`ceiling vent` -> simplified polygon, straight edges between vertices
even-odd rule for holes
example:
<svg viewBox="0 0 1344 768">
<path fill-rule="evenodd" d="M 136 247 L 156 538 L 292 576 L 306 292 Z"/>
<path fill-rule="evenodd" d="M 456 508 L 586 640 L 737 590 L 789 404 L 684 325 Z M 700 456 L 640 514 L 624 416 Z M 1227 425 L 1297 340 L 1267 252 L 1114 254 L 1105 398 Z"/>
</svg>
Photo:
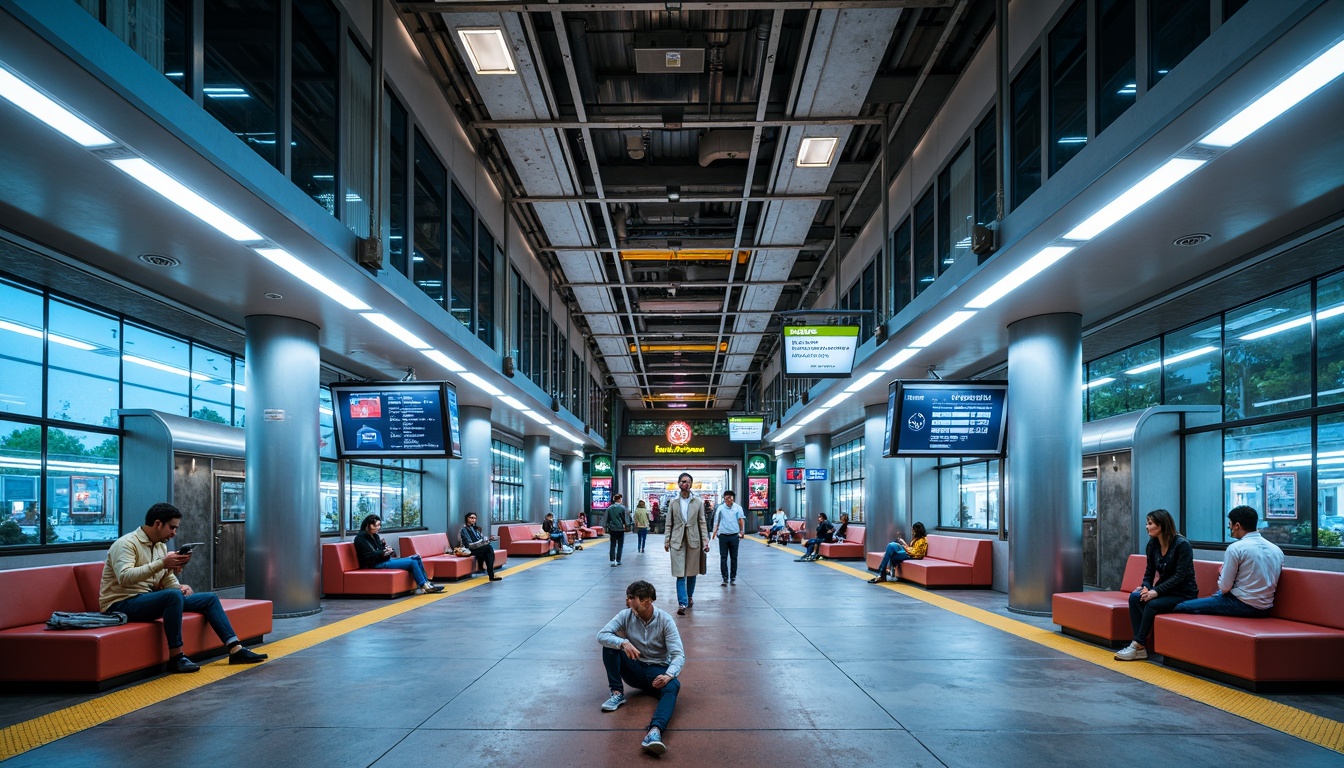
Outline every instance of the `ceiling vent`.
<svg viewBox="0 0 1344 768">
<path fill-rule="evenodd" d="M 1206 233 L 1195 233 L 1176 238 L 1172 243 L 1179 247 L 1191 247 L 1201 245 L 1211 240 L 1211 235 Z"/>
<path fill-rule="evenodd" d="M 138 257 L 141 261 L 156 267 L 165 268 L 170 268 L 180 266 L 180 261 L 173 257 L 154 253 L 145 253 Z"/>
<path fill-rule="evenodd" d="M 697 41 L 681 33 L 672 34 L 637 36 L 634 47 L 636 71 L 641 74 L 699 74 L 705 71 L 705 50 L 702 41 Z"/>
</svg>

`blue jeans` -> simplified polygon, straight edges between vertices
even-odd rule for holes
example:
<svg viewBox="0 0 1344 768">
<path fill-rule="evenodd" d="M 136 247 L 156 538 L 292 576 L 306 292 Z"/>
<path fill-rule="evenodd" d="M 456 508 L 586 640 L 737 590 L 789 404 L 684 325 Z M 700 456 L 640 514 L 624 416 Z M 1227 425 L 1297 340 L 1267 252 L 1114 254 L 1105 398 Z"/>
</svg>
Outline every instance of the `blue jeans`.
<svg viewBox="0 0 1344 768">
<path fill-rule="evenodd" d="M 617 529 L 612 529 L 608 531 L 609 541 L 609 561 L 619 563 L 622 559 L 625 531 Z"/>
<path fill-rule="evenodd" d="M 120 612 L 126 614 L 130 621 L 143 622 L 152 622 L 161 618 L 166 641 L 171 655 L 183 647 L 182 628 L 183 611 L 188 611 L 202 614 L 219 638 L 227 645 L 238 640 L 216 595 L 212 593 L 197 593 L 185 598 L 178 588 L 169 588 L 143 594 L 112 604 L 106 612 Z"/>
<path fill-rule="evenodd" d="M 786 526 L 771 526 L 767 534 L 767 539 L 776 538 L 777 534 L 781 533 L 785 530 Z"/>
<path fill-rule="evenodd" d="M 1174 612 L 1210 615 L 1218 615 L 1253 618 L 1260 618 L 1268 616 L 1271 609 L 1256 609 L 1244 603 L 1228 592 L 1215 595 L 1211 597 L 1187 600 L 1175 606 Z"/>
<path fill-rule="evenodd" d="M 689 605 L 689 600 L 693 596 L 696 580 L 695 574 L 687 577 L 676 577 L 676 587 L 678 598 L 678 604 L 682 606 Z"/>
<path fill-rule="evenodd" d="M 411 557 L 390 559 L 376 565 L 375 569 L 399 569 L 409 571 L 417 586 L 421 586 L 429 582 L 422 563 L 420 556 L 416 555 Z"/>
<path fill-rule="evenodd" d="M 824 540 L 818 537 L 806 539 L 804 557 L 819 553 L 819 544 L 824 542 Z"/>
<path fill-rule="evenodd" d="M 721 574 L 723 580 L 727 581 L 731 578 L 735 580 L 737 573 L 740 538 L 739 534 L 721 534 L 718 536 Z"/>
<path fill-rule="evenodd" d="M 648 728 L 656 727 L 664 732 L 673 713 L 680 685 L 678 679 L 673 679 L 661 688 L 653 688 L 653 680 L 667 671 L 667 666 L 647 664 L 630 658 L 621 650 L 603 646 L 602 651 L 603 662 L 611 691 L 624 691 L 623 681 L 659 699 Z"/>
<path fill-rule="evenodd" d="M 649 532 L 649 528 L 636 528 L 637 538 L 637 548 L 638 552 L 643 552 L 645 549 L 647 536 Z"/>
<path fill-rule="evenodd" d="M 904 548 L 895 542 L 891 542 L 887 546 L 882 560 L 878 569 L 879 574 L 885 575 L 889 566 L 894 563 L 898 574 L 900 569 L 900 563 L 911 558 Z"/>
</svg>

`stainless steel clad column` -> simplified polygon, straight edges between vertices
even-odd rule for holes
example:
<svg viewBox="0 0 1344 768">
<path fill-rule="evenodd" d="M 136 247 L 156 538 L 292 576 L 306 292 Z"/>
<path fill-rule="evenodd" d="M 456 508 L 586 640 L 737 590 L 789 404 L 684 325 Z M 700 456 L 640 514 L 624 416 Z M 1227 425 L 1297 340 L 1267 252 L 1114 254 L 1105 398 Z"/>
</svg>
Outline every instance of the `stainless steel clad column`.
<svg viewBox="0 0 1344 768">
<path fill-rule="evenodd" d="M 523 438 L 523 483 L 524 515 L 528 521 L 540 523 L 546 514 L 549 510 L 550 471 L 549 462 L 551 454 L 548 436 L 530 435 Z"/>
<path fill-rule="evenodd" d="M 806 514 L 809 530 L 815 530 L 815 521 L 819 513 L 825 513 L 833 523 L 839 515 L 832 514 L 829 474 L 831 446 L 830 434 L 806 435 L 804 448 L 805 464 L 805 471 L 811 469 L 828 469 L 828 481 L 805 480 L 806 485 L 805 494 L 807 507 Z"/>
<path fill-rule="evenodd" d="M 1082 506 L 1081 316 L 1070 312 L 1029 317 L 1009 325 L 1006 489 L 1009 536 L 1009 609 L 1017 612 L 1049 615 L 1054 592 L 1082 591 Z"/>
<path fill-rule="evenodd" d="M 885 402 L 864 406 L 864 521 L 867 533 L 868 549 L 877 551 L 894 539 L 898 530 L 904 533 L 909 525 L 907 506 L 908 486 L 906 480 L 908 460 L 884 458 L 882 453 L 887 407 Z"/>
<path fill-rule="evenodd" d="M 276 316 L 258 315 L 245 318 L 246 395 L 245 457 L 246 545 L 245 597 L 271 600 L 276 617 L 307 615 L 320 611 L 321 584 L 319 531 L 319 327 L 302 320 Z"/>
<path fill-rule="evenodd" d="M 775 495 L 775 508 L 770 510 L 768 518 L 772 517 L 776 509 L 783 509 L 789 518 L 797 517 L 797 504 L 796 493 L 797 485 L 785 482 L 786 476 L 785 470 L 793 468 L 796 455 L 794 451 L 787 451 L 776 456 Z"/>
<path fill-rule="evenodd" d="M 478 514 L 478 524 L 484 532 L 499 521 L 492 520 L 492 511 L 489 500 L 493 498 L 491 482 L 492 470 L 492 457 L 490 409 L 477 406 L 459 405 L 459 418 L 463 459 L 449 461 L 448 514 L 448 530 L 450 537 L 455 537 L 463 524 L 467 513 L 474 512 Z"/>
<path fill-rule="evenodd" d="M 564 496 L 563 519 L 574 519 L 583 509 L 585 489 L 583 485 L 583 456 L 572 454 L 565 454 L 562 459 L 565 479 Z M 616 483 L 618 489 L 624 487 L 624 478 L 617 478 Z M 622 489 L 615 492 L 626 493 Z"/>
</svg>

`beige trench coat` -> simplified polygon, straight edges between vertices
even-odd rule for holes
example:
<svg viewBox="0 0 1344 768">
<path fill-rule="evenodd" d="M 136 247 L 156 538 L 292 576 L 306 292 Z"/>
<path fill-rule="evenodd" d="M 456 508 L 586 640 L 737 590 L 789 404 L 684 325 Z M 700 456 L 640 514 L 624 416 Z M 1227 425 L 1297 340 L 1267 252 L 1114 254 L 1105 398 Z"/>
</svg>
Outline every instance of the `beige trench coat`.
<svg viewBox="0 0 1344 768">
<path fill-rule="evenodd" d="M 667 523 L 665 545 L 670 553 L 672 576 L 678 578 L 706 574 L 706 563 L 703 554 L 703 548 L 710 539 L 702 501 L 699 497 L 691 496 L 689 514 L 682 515 L 680 497 L 674 497 L 666 506 Z"/>
</svg>

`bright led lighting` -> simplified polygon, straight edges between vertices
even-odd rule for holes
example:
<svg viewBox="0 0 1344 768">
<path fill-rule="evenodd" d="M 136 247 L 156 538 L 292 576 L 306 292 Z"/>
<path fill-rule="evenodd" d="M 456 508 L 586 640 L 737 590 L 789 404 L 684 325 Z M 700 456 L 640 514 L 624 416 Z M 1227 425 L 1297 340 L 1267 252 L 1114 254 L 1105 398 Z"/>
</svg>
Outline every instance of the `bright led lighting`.
<svg viewBox="0 0 1344 768">
<path fill-rule="evenodd" d="M 882 377 L 883 371 L 872 371 L 859 379 L 846 388 L 846 392 L 854 393 L 863 389 L 876 380 Z"/>
<path fill-rule="evenodd" d="M 240 392 L 245 392 L 247 388 L 245 385 L 237 384 L 226 384 L 226 386 Z"/>
<path fill-rule="evenodd" d="M 422 354 L 434 361 L 446 369 L 453 372 L 460 372 L 466 370 L 464 367 L 438 350 L 422 350 Z"/>
<path fill-rule="evenodd" d="M 126 158 L 108 161 L 113 165 L 154 191 L 236 241 L 243 242 L 262 240 L 261 235 L 164 172 L 141 158 Z"/>
<path fill-rule="evenodd" d="M 121 359 L 125 362 L 131 363 L 173 374 L 201 381 L 211 381 L 210 377 L 203 374 L 188 371 L 182 368 L 159 362 L 154 360 L 133 355 L 123 354 Z"/>
<path fill-rule="evenodd" d="M 275 248 L 255 248 L 257 253 L 304 282 L 349 309 L 358 311 L 371 309 L 371 307 L 348 291 L 283 249 Z"/>
<path fill-rule="evenodd" d="M 877 373 L 883 373 L 887 372 L 906 361 L 915 355 L 919 350 L 915 348 L 907 348 L 900 351 L 877 368 Z"/>
<path fill-rule="evenodd" d="M 461 376 L 471 382 L 481 390 L 492 396 L 501 396 L 503 392 L 472 371 L 463 371 Z"/>
<path fill-rule="evenodd" d="M 1115 381 L 1115 377 L 1103 377 L 1086 383 L 1082 386 L 1084 390 L 1107 384 Z"/>
<path fill-rule="evenodd" d="M 910 347 L 921 348 L 929 346 L 973 316 L 976 312 L 967 310 L 961 310 L 954 313 L 918 339 L 910 344 Z"/>
<path fill-rule="evenodd" d="M 804 426 L 814 421 L 830 409 L 828 407 L 820 407 L 802 419 L 797 424 L 798 427 Z"/>
<path fill-rule="evenodd" d="M 463 28 L 458 30 L 459 37 L 476 73 L 481 75 L 496 74 L 514 74 L 516 71 L 512 57 L 502 31 L 498 28 L 470 29 Z"/>
<path fill-rule="evenodd" d="M 1207 161 L 1198 159 L 1173 158 L 1145 177 L 1066 234 L 1064 239 L 1075 240 L 1089 240 L 1130 214 L 1172 186 L 1203 165 Z"/>
<path fill-rule="evenodd" d="M 1344 41 L 1341 41 L 1304 66 L 1281 83 L 1248 105 L 1205 137 L 1200 143 L 1211 146 L 1231 147 L 1344 73 Z"/>
<path fill-rule="evenodd" d="M 969 308 L 980 309 L 988 307 L 1008 293 L 1020 286 L 1071 252 L 1076 248 L 1068 246 L 1052 246 L 1043 249 L 965 305 Z"/>
<path fill-rule="evenodd" d="M 786 439 L 798 431 L 801 425 L 795 425 L 785 430 L 778 435 L 772 438 L 771 442 L 779 442 Z"/>
<path fill-rule="evenodd" d="M 518 410 L 522 411 L 529 410 L 528 408 L 514 397 L 506 395 L 499 396 L 500 401 Z"/>
<path fill-rule="evenodd" d="M 836 406 L 847 399 L 851 397 L 854 393 L 846 391 L 836 395 L 822 405 L 822 407 L 828 409 Z"/>
<path fill-rule="evenodd" d="M 567 431 L 554 424 L 548 424 L 547 427 L 554 432 L 564 438 L 576 444 L 582 444 L 582 439 L 576 437 Z"/>
<path fill-rule="evenodd" d="M 0 95 L 32 116 L 86 148 L 102 147 L 115 144 L 115 141 L 2 67 L 0 67 Z"/>
<path fill-rule="evenodd" d="M 1156 369 L 1164 365 L 1170 365 L 1200 356 L 1213 352 L 1218 351 L 1219 348 L 1214 346 L 1205 346 L 1166 358 L 1162 361 L 1156 361 L 1124 371 L 1125 375 L 1135 375 L 1148 372 Z"/>
<path fill-rule="evenodd" d="M 98 346 L 75 339 L 48 333 L 47 338 L 50 342 L 85 351 L 97 350 Z M 41 330 L 27 326 L 6 321 L 0 319 L 0 328 L 41 340 L 43 336 Z"/>
<path fill-rule="evenodd" d="M 798 167 L 826 167 L 830 165 L 838 143 L 838 137 L 804 137 L 802 141 L 796 163 Z"/>
<path fill-rule="evenodd" d="M 549 426 L 552 425 L 550 421 L 534 411 L 530 409 L 525 409 L 521 412 L 529 418 L 538 423 L 544 425 Z"/>
<path fill-rule="evenodd" d="M 422 351 L 430 348 L 430 345 L 382 313 L 373 312 L 362 313 L 360 315 L 386 332 L 411 347 Z"/>
</svg>

